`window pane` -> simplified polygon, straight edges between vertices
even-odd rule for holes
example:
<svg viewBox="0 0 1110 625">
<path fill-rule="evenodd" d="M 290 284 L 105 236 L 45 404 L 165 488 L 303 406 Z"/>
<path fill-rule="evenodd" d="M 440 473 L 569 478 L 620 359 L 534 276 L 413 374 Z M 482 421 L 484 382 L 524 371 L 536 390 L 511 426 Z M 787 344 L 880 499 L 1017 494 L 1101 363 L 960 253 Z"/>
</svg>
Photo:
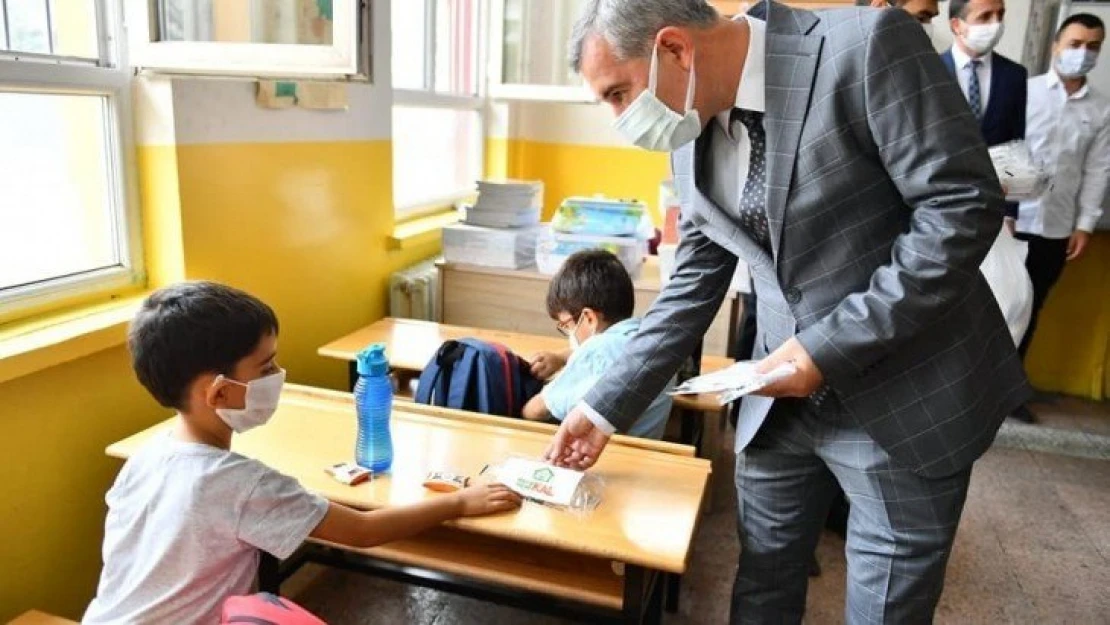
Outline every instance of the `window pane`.
<svg viewBox="0 0 1110 625">
<path fill-rule="evenodd" d="M 546 0 L 506 0 L 503 19 L 502 63 L 502 82 L 506 84 L 521 84 L 567 86 L 581 85 L 582 81 L 568 66 L 566 55 L 566 43 L 569 39 L 573 25 L 585 4 L 585 0 L 564 0 L 557 2 Z"/>
<path fill-rule="evenodd" d="M 98 58 L 98 53 L 96 0 L 51 0 L 50 9 L 51 24 L 54 38 L 54 55 L 88 58 Z"/>
<path fill-rule="evenodd" d="M 3 3 L 6 7 L 7 25 L 7 49 L 14 51 L 48 54 L 52 53 L 47 0 L 7 0 Z"/>
<path fill-rule="evenodd" d="M 481 173 L 481 156 L 480 113 L 470 110 L 425 108 L 394 106 L 393 111 L 393 136 L 405 139 L 393 141 L 394 167 L 394 201 L 397 206 L 408 207 L 473 189 Z"/>
<path fill-rule="evenodd" d="M 392 83 L 395 88 L 418 90 L 425 89 L 425 25 L 426 13 L 424 0 L 393 0 L 391 4 L 392 58 Z"/>
<path fill-rule="evenodd" d="M 474 0 L 436 0 L 435 91 L 462 95 L 477 95 L 478 3 Z"/>
<path fill-rule="evenodd" d="M 105 124 L 107 100 L 103 96 L 0 93 L 0 119 L 16 119 L 20 123 L 0 124 L 0 290 L 8 288 L 121 264 L 123 256 L 111 191 L 113 187 Z"/>
<path fill-rule="evenodd" d="M 95 0 L 5 0 L 0 0 L 0 50 L 46 54 L 93 59 L 98 58 L 97 13 Z M 6 3 L 6 21 L 3 9 Z"/>
<path fill-rule="evenodd" d="M 158 11 L 160 30 L 158 41 L 174 41 L 331 45 L 333 40 L 333 2 L 329 0 L 158 0 Z"/>
</svg>

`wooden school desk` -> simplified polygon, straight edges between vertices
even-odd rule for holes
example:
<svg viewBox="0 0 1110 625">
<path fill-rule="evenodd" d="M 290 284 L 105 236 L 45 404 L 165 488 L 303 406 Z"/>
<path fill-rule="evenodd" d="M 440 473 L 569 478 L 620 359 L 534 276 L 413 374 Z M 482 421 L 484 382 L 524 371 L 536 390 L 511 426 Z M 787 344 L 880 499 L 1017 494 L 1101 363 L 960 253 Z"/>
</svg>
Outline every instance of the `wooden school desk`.
<svg viewBox="0 0 1110 625">
<path fill-rule="evenodd" d="M 354 362 L 357 354 L 371 344 L 385 343 L 391 367 L 395 370 L 418 375 L 445 341 L 466 338 L 476 338 L 505 345 L 518 355 L 527 358 L 538 352 L 545 351 L 559 352 L 567 348 L 567 339 L 508 331 L 451 325 L 418 320 L 385 318 L 333 341 L 319 348 L 318 355 L 350 362 L 351 383 L 355 381 Z M 676 404 L 684 408 L 701 411 L 720 410 L 715 398 L 709 396 L 675 397 Z M 702 374 L 729 367 L 735 361 L 724 356 L 704 355 L 701 362 Z"/>
<path fill-rule="evenodd" d="M 284 563 L 265 555 L 259 576 L 262 589 L 274 591 L 304 563 L 315 562 L 462 594 L 515 607 L 598 622 L 658 623 L 662 612 L 664 578 L 685 573 L 710 470 L 709 462 L 693 457 L 689 447 L 616 436 L 592 472 L 605 480 L 602 501 L 596 511 L 585 517 L 527 502 L 520 511 L 491 517 L 460 519 L 414 538 L 364 550 L 311 541 Z M 304 487 L 331 500 L 361 509 L 376 509 L 439 496 L 424 489 L 421 484 L 428 470 L 445 469 L 476 476 L 485 466 L 515 454 L 538 458 L 550 439 L 555 427 L 397 402 L 392 417 L 394 460 L 392 471 L 356 487 L 344 486 L 325 474 L 324 467 L 352 459 L 356 430 L 355 410 L 350 394 L 287 385 L 278 411 L 268 425 L 235 437 L 234 450 L 299 480 Z M 127 459 L 149 438 L 167 433 L 169 420 L 109 446 L 107 455 Z"/>
</svg>

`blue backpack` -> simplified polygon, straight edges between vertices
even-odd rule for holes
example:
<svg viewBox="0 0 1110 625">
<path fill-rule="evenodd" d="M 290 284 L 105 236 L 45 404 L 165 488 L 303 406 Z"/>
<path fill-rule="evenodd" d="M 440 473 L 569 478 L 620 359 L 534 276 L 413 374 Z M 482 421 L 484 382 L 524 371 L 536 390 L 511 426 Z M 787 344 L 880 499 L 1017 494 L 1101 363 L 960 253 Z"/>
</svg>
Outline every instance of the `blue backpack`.
<svg viewBox="0 0 1110 625">
<path fill-rule="evenodd" d="M 502 345 L 477 339 L 463 339 L 445 342 L 424 369 L 419 379 L 415 400 L 419 403 L 498 416 L 521 417 L 525 403 L 542 390 L 543 382 L 532 375 L 529 363 Z"/>
</svg>

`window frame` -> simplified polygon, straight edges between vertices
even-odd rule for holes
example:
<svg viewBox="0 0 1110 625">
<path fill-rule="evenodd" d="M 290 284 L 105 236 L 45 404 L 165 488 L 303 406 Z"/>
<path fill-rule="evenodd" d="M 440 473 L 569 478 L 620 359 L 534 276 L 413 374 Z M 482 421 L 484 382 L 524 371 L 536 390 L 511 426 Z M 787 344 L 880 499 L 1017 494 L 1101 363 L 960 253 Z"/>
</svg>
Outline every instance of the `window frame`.
<svg viewBox="0 0 1110 625">
<path fill-rule="evenodd" d="M 487 57 L 485 41 L 489 14 L 489 0 L 475 0 L 478 14 L 475 19 L 475 58 L 474 65 L 476 94 L 465 95 L 435 91 L 436 62 L 435 55 L 436 16 L 434 10 L 437 0 L 423 0 L 425 4 L 425 38 L 424 89 L 393 89 L 393 108 L 429 108 L 477 112 L 479 121 L 478 134 L 479 139 L 473 156 L 479 164 L 479 176 L 484 175 L 486 150 L 485 144 L 490 114 L 483 71 L 486 66 Z M 477 195 L 473 185 L 441 195 L 423 198 L 415 202 L 403 204 L 394 201 L 394 216 L 397 221 L 402 221 L 453 208 L 457 203 Z"/>
<path fill-rule="evenodd" d="M 370 81 L 372 62 L 371 2 L 367 0 L 333 0 L 332 43 L 328 45 L 168 41 L 153 40 L 158 15 L 151 5 L 155 0 L 123 0 L 127 6 L 125 13 L 129 53 L 137 70 L 156 73 L 201 76 L 227 76 L 247 78 L 298 78 L 324 80 Z"/>
<path fill-rule="evenodd" d="M 143 240 L 135 172 L 131 73 L 125 47 L 120 45 L 123 25 L 120 3 L 110 0 L 96 0 L 98 58 L 64 57 L 22 52 L 0 51 L 0 91 L 10 93 L 91 95 L 105 98 L 104 123 L 105 148 L 115 236 L 120 255 L 120 264 L 47 279 L 0 290 L 0 323 L 15 320 L 36 312 L 53 310 L 81 302 L 110 299 L 125 291 L 145 284 Z"/>
<path fill-rule="evenodd" d="M 599 100 L 585 84 L 579 86 L 565 85 L 549 85 L 530 83 L 506 83 L 504 73 L 504 24 L 506 0 L 489 0 L 489 30 L 490 30 L 487 73 L 489 97 L 494 100 L 507 101 L 526 101 L 597 104 Z"/>
</svg>

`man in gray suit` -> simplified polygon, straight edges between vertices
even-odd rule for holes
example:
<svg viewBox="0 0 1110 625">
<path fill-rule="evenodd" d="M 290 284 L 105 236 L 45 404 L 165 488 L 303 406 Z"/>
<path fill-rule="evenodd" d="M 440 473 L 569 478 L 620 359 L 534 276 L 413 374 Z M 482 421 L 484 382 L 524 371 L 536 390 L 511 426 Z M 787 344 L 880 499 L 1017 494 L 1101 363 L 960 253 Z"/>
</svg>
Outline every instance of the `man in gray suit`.
<svg viewBox="0 0 1110 625">
<path fill-rule="evenodd" d="M 975 118 L 917 22 L 904 12 L 855 8 L 812 13 L 773 3 L 758 7 L 766 19 L 723 20 L 702 0 L 589 0 L 571 42 L 572 63 L 619 116 L 615 126 L 641 148 L 672 151 L 672 168 L 682 203 L 681 239 L 674 277 L 647 314 L 623 361 L 601 380 L 562 424 L 547 453 L 549 461 L 583 469 L 595 464 L 612 433 L 628 427 L 665 385 L 707 327 L 724 298 L 738 256 L 750 264 L 758 297 L 756 356 L 764 370 L 792 361 L 797 373 L 743 402 L 736 437 L 741 555 L 734 588 L 732 621 L 800 623 L 805 605 L 807 566 L 837 482 L 852 502 L 847 545 L 849 576 L 845 613 L 848 623 L 929 623 L 942 589 L 946 562 L 965 500 L 972 463 L 989 447 L 1003 418 L 1030 394 L 1011 337 L 979 267 L 1003 222 L 1003 197 Z"/>
</svg>

